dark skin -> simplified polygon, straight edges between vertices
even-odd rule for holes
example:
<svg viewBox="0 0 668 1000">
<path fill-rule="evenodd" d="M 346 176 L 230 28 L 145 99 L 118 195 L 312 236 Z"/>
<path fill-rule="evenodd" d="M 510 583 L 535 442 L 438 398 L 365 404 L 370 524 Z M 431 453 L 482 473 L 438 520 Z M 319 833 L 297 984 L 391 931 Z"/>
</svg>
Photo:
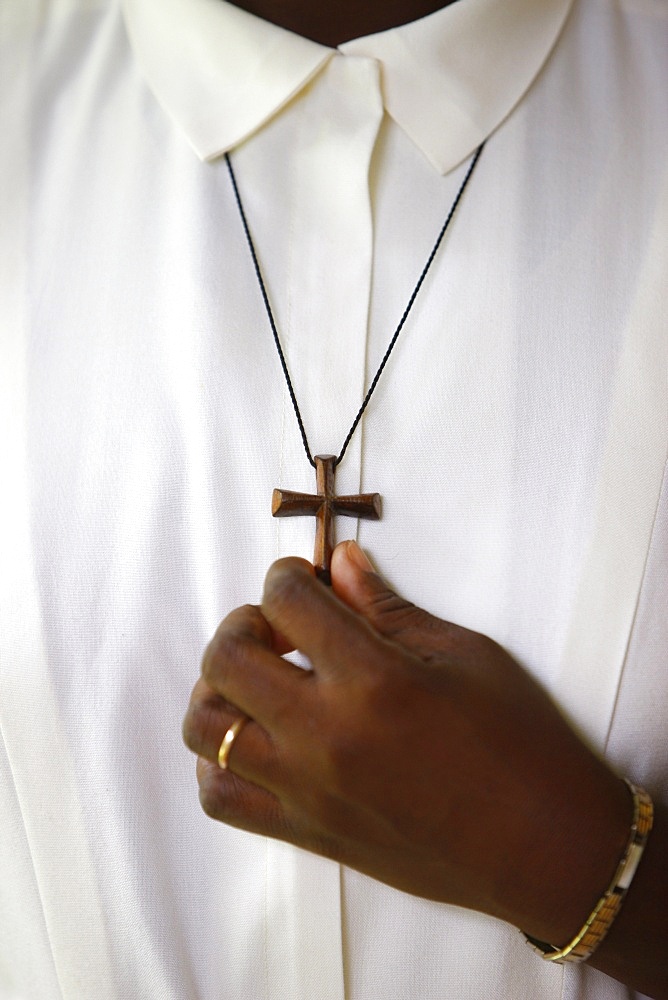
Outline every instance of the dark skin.
<svg viewBox="0 0 668 1000">
<path fill-rule="evenodd" d="M 520 665 L 489 638 L 433 617 L 390 591 L 355 544 L 343 542 L 334 550 L 331 591 L 320 583 L 305 560 L 284 559 L 270 567 L 261 606 L 236 608 L 222 623 L 207 650 L 184 724 L 185 743 L 196 753 L 201 804 L 209 816 L 245 830 L 276 837 L 338 861 L 406 892 L 484 912 L 513 924 L 537 938 L 562 946 L 578 931 L 608 885 L 628 840 L 632 801 L 624 782 L 574 733 L 557 708 Z M 668 810 L 658 801 L 649 843 L 621 912 L 588 964 L 657 1000 L 668 1000 Z M 328 46 L 417 18 L 445 5 L 398 0 L 382 5 L 349 1 L 325 7 L 303 0 L 282 3 L 262 0 L 237 5 Z M 217 766 L 218 748 L 227 729 L 241 712 L 251 718 L 235 742 L 227 772 Z M 310 657 L 313 672 L 299 670 L 281 657 L 295 647 Z"/>
<path fill-rule="evenodd" d="M 322 44 L 334 47 L 350 39 L 374 33 L 418 19 L 449 5 L 441 0 L 386 0 L 382 3 L 362 2 L 358 0 L 340 0 L 332 4 L 319 4 L 311 0 L 242 0 L 234 4 L 268 21 Z"/>
<path fill-rule="evenodd" d="M 316 579 L 312 565 L 301 559 L 280 559 L 268 572 L 262 605 L 238 608 L 223 621 L 206 652 L 184 724 L 185 743 L 199 756 L 197 771 L 203 810 L 215 819 L 254 832 L 276 837 L 336 860 L 412 894 L 479 910 L 514 924 L 540 939 L 563 946 L 575 935 L 609 883 L 627 842 L 632 804 L 625 784 L 578 738 L 543 691 L 505 651 L 485 636 L 437 619 L 391 592 L 353 543 L 343 542 L 333 551 L 331 591 Z M 666 893 L 668 886 L 667 811 L 658 804 L 654 831 L 621 913 L 590 964 L 658 1000 L 668 998 Z M 225 731 L 242 712 L 251 718 L 233 746 L 228 772 L 219 769 L 216 756 Z M 304 672 L 281 657 L 294 647 L 309 655 L 314 671 Z"/>
</svg>

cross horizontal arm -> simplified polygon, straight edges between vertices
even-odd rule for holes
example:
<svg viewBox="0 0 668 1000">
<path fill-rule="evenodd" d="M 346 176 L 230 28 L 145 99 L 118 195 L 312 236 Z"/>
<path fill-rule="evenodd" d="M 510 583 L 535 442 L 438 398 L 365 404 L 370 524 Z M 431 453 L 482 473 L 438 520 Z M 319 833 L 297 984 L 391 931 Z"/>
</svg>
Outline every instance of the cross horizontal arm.
<svg viewBox="0 0 668 1000">
<path fill-rule="evenodd" d="M 337 514 L 353 517 L 367 519 L 380 519 L 381 515 L 381 495 L 376 493 L 362 495 L 340 496 L 335 498 L 332 502 L 333 511 Z"/>
<path fill-rule="evenodd" d="M 272 496 L 272 515 L 276 517 L 283 517 L 304 514 L 316 514 L 324 502 L 324 496 L 313 495 L 278 489 L 274 489 Z"/>
</svg>

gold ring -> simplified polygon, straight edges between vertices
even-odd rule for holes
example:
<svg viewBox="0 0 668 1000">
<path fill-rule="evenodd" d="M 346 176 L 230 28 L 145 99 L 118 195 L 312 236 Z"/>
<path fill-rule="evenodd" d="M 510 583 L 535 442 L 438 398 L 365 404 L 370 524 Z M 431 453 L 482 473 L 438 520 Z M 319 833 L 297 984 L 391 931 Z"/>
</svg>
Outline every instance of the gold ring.
<svg viewBox="0 0 668 1000">
<path fill-rule="evenodd" d="M 220 768 L 224 770 L 228 769 L 229 765 L 229 758 L 234 743 L 237 737 L 245 725 L 249 720 L 247 716 L 239 716 L 230 726 L 225 733 L 218 752 L 218 763 Z"/>
</svg>

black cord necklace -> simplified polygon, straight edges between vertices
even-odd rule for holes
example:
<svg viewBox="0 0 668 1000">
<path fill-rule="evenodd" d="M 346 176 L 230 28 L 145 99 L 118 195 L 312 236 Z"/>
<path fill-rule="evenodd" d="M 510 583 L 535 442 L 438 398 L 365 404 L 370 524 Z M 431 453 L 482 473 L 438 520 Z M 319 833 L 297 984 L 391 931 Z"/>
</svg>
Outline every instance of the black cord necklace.
<svg viewBox="0 0 668 1000">
<path fill-rule="evenodd" d="M 316 495 L 275 489 L 272 498 L 272 515 L 278 517 L 309 514 L 317 518 L 314 560 L 317 575 L 326 583 L 330 583 L 330 561 L 334 544 L 333 517 L 338 514 L 367 519 L 379 519 L 381 509 L 381 499 L 378 493 L 349 496 L 336 496 L 334 488 L 335 470 L 341 461 L 366 409 L 444 237 L 470 179 L 484 147 L 483 142 L 475 152 L 429 256 L 412 292 L 405 309 L 338 455 L 322 455 L 312 456 L 302 418 L 278 332 L 229 154 L 224 154 L 234 194 L 274 341 L 297 421 L 307 459 L 316 470 Z"/>
</svg>

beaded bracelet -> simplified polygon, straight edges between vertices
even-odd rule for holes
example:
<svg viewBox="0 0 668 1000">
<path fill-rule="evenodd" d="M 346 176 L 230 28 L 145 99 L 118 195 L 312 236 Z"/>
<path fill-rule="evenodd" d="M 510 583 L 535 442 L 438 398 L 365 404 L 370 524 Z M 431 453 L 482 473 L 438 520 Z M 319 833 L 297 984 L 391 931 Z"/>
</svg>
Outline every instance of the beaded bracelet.
<svg viewBox="0 0 668 1000">
<path fill-rule="evenodd" d="M 653 803 L 646 791 L 627 780 L 626 783 L 633 797 L 633 818 L 628 843 L 610 885 L 577 935 L 565 946 L 560 948 L 524 934 L 528 944 L 545 960 L 559 964 L 567 962 L 579 963 L 588 960 L 605 938 L 621 908 L 623 900 L 635 874 L 653 824 Z"/>
</svg>

